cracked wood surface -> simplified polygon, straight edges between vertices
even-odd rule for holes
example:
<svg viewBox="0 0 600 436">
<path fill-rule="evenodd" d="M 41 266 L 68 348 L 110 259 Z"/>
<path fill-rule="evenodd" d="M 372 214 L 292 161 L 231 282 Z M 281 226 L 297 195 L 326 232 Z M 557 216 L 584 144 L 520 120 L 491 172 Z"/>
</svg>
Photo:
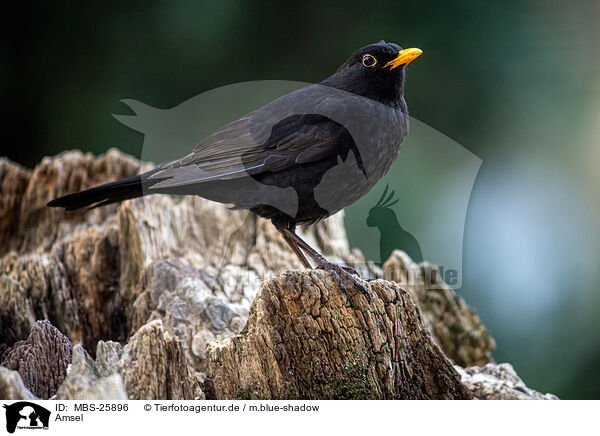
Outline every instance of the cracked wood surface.
<svg viewBox="0 0 600 436">
<path fill-rule="evenodd" d="M 288 273 L 263 283 L 251 310 L 249 320 L 242 334 L 209 345 L 208 384 L 213 398 L 293 399 L 470 399 L 472 394 L 460 383 L 460 378 L 440 349 L 431 340 L 424 328 L 420 311 L 408 294 L 395 284 L 381 280 L 370 281 L 371 302 L 356 292 L 349 302 L 329 273 L 324 271 L 313 271 L 302 273 Z"/>
<path fill-rule="evenodd" d="M 303 237 L 332 261 L 355 266 L 365 277 L 386 278 L 370 282 L 372 301 L 354 295 L 348 303 L 335 282 L 324 271 L 301 271 L 301 265 L 271 224 L 247 212 L 228 210 L 225 206 L 196 197 L 151 196 L 87 211 L 66 212 L 45 207 L 47 201 L 58 196 L 134 174 L 148 166 L 113 149 L 99 157 L 74 151 L 43 159 L 32 171 L 0 158 L 0 361 L 10 356 L 18 341 L 27 340 L 39 320 L 48 320 L 74 347 L 71 367 L 63 358 L 52 372 L 53 381 L 69 370 L 64 382 L 44 393 L 36 387 L 33 367 L 22 366 L 16 371 L 0 367 L 0 394 L 17 398 L 52 395 L 57 388 L 61 398 L 205 398 L 264 398 L 467 398 L 481 394 L 491 399 L 499 389 L 505 397 L 515 396 L 502 388 L 507 384 L 476 375 L 479 367 L 492 362 L 494 342 L 474 310 L 449 288 L 433 291 L 418 283 L 409 286 L 395 283 L 394 271 L 412 262 L 402 252 L 395 252 L 381 270 L 348 246 L 341 213 L 301 231 Z M 44 342 L 35 341 L 35 352 L 44 353 Z M 468 376 L 455 369 L 467 366 Z M 494 382 L 493 390 L 484 388 Z"/>
</svg>

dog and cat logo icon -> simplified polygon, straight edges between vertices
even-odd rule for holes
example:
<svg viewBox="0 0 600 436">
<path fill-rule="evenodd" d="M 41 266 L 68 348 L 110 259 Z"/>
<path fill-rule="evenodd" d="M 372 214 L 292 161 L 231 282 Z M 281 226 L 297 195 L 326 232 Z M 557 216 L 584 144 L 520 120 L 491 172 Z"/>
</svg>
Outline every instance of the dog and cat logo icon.
<svg viewBox="0 0 600 436">
<path fill-rule="evenodd" d="M 4 404 L 6 419 L 6 430 L 10 433 L 14 433 L 16 429 L 48 429 L 50 416 L 51 412 L 45 408 L 34 403 L 24 401 L 20 401 L 9 405 Z"/>
</svg>

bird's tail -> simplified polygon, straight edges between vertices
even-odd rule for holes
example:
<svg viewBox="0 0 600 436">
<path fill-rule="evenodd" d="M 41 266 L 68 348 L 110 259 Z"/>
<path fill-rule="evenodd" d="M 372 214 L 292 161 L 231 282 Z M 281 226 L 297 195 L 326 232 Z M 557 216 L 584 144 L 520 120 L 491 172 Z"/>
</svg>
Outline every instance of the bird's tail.
<svg viewBox="0 0 600 436">
<path fill-rule="evenodd" d="M 63 196 L 50 201 L 47 205 L 50 207 L 61 207 L 67 210 L 75 210 L 87 206 L 98 207 L 142 196 L 146 177 L 149 173 L 139 175 L 97 186 L 81 191 Z"/>
</svg>

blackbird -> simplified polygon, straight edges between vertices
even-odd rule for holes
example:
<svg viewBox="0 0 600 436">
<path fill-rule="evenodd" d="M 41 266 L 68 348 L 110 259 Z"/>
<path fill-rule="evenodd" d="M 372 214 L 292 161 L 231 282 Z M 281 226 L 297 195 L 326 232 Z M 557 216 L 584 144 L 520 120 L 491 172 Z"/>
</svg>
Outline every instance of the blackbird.
<svg viewBox="0 0 600 436">
<path fill-rule="evenodd" d="M 337 212 L 365 195 L 387 172 L 397 157 L 403 140 L 408 132 L 408 108 L 403 96 L 406 66 L 423 52 L 416 48 L 403 49 L 395 44 L 381 41 L 359 49 L 332 75 L 321 82 L 287 94 L 224 126 L 196 145 L 191 153 L 181 158 L 160 164 L 153 170 L 133 177 L 112 182 L 54 199 L 47 206 L 73 210 L 88 206 L 97 207 L 154 193 L 196 195 L 241 209 L 247 209 L 271 221 L 306 269 L 311 267 L 306 254 L 318 268 L 328 270 L 340 283 L 341 289 L 349 296 L 344 281 L 348 282 L 368 297 L 368 290 L 357 278 L 355 269 L 329 262 L 295 233 L 296 225 L 310 225 Z"/>
</svg>

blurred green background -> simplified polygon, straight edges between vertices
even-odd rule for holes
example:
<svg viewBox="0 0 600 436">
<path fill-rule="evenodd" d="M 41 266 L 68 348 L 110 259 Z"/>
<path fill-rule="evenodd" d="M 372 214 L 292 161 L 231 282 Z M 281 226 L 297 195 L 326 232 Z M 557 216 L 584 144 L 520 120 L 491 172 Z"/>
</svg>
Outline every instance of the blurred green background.
<svg viewBox="0 0 600 436">
<path fill-rule="evenodd" d="M 0 47 L 0 88 L 5 114 L 2 154 L 30 168 L 44 156 L 75 148 L 100 154 L 112 147 L 140 156 L 143 137 L 112 119 L 111 113 L 129 113 L 118 100 L 129 97 L 162 108 L 170 108 L 204 91 L 227 84 L 252 80 L 275 79 L 317 82 L 333 72 L 355 48 L 383 39 L 423 49 L 425 54 L 408 70 L 406 98 L 413 116 L 456 141 L 483 160 L 470 200 L 464 236 L 463 286 L 458 292 L 476 309 L 497 340 L 496 361 L 511 363 L 530 387 L 566 398 L 600 398 L 600 317 L 600 222 L 598 161 L 600 157 L 600 4 L 596 1 L 510 1 L 498 2 L 460 1 L 351 1 L 339 6 L 319 1 L 291 2 L 248 2 L 224 0 L 212 3 L 185 1 L 106 2 L 18 3 L 10 14 L 4 14 Z"/>
</svg>

